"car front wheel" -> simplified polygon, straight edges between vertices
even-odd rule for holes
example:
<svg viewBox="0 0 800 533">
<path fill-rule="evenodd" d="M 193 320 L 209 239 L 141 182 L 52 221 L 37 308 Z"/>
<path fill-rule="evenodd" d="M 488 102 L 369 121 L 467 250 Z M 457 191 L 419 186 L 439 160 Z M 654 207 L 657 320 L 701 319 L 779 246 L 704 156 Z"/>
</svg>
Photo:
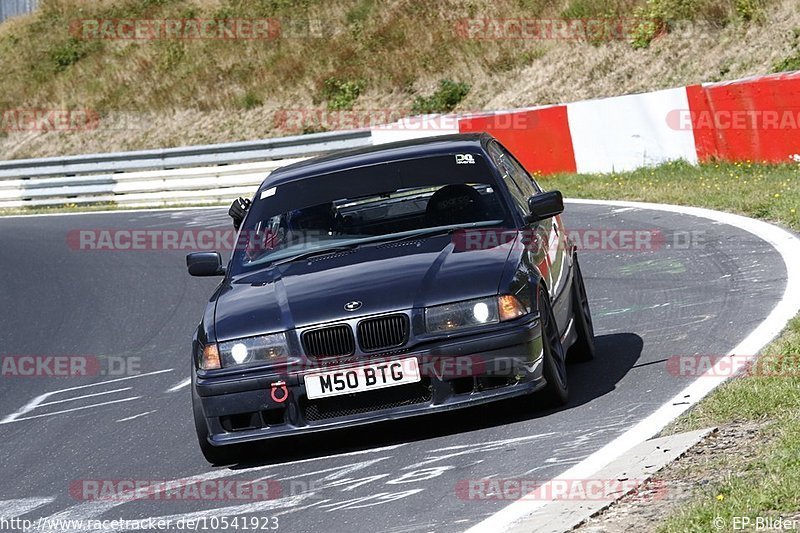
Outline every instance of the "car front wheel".
<svg viewBox="0 0 800 533">
<path fill-rule="evenodd" d="M 573 320 L 576 333 L 576 340 L 567 353 L 570 362 L 582 362 L 592 360 L 595 354 L 595 348 L 593 324 L 583 277 L 580 268 L 576 255 L 573 265 L 573 282 L 571 291 Z"/>
<path fill-rule="evenodd" d="M 542 400 L 547 406 L 559 406 L 567 403 L 569 393 L 567 380 L 565 355 L 548 293 L 544 287 L 540 287 L 537 297 L 538 307 L 540 315 L 540 323 L 543 352 L 543 371 L 547 386 L 539 393 Z"/>
</svg>

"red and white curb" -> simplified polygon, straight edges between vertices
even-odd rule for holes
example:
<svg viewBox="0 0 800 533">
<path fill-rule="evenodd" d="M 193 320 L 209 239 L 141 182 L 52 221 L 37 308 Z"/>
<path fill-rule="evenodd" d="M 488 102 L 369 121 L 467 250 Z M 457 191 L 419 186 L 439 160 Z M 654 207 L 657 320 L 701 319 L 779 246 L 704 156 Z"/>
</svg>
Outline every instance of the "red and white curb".
<svg viewBox="0 0 800 533">
<path fill-rule="evenodd" d="M 690 163 L 718 160 L 729 161 L 787 162 L 800 160 L 800 71 L 730 81 L 688 86 L 645 93 L 575 102 L 561 105 L 543 106 L 462 116 L 452 115 L 430 115 L 406 118 L 395 123 L 371 128 L 373 144 L 446 134 L 485 131 L 496 137 L 517 156 L 529 171 L 547 174 L 558 172 L 603 172 L 626 171 L 676 160 L 684 160 Z"/>
</svg>

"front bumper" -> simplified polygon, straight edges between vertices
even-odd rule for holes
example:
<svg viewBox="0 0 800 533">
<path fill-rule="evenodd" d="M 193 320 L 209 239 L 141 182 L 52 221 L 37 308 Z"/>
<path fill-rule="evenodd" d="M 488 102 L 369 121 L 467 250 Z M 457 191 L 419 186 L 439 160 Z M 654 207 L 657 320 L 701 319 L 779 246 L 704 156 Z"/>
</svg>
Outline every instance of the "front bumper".
<svg viewBox="0 0 800 533">
<path fill-rule="evenodd" d="M 414 356 L 418 359 L 422 378 L 420 382 L 358 393 L 313 400 L 307 399 L 303 375 L 321 371 L 319 367 L 288 372 L 267 370 L 242 372 L 234 375 L 206 377 L 194 373 L 193 386 L 194 400 L 198 402 L 208 427 L 209 441 L 212 445 L 240 443 L 283 436 L 317 432 L 450 410 L 532 393 L 546 384 L 542 374 L 542 345 L 538 318 L 534 318 L 522 323 L 507 324 L 491 332 L 459 337 L 425 345 L 424 349 L 410 349 L 402 353 L 380 356 L 382 360 L 403 359 Z M 359 366 L 358 362 L 341 366 Z M 360 359 L 362 364 L 370 359 Z"/>
</svg>

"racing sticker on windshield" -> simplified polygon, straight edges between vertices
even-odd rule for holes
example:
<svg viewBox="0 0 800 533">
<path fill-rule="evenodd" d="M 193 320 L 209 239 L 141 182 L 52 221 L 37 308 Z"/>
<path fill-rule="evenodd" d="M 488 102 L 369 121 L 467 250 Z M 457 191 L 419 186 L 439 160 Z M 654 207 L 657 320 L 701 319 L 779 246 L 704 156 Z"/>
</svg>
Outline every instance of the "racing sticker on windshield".
<svg viewBox="0 0 800 533">
<path fill-rule="evenodd" d="M 475 160 L 473 154 L 456 154 L 455 157 L 456 164 L 475 164 Z"/>
<path fill-rule="evenodd" d="M 262 200 L 268 197 L 275 195 L 276 191 L 276 187 L 272 187 L 272 188 L 262 191 L 260 198 Z"/>
</svg>

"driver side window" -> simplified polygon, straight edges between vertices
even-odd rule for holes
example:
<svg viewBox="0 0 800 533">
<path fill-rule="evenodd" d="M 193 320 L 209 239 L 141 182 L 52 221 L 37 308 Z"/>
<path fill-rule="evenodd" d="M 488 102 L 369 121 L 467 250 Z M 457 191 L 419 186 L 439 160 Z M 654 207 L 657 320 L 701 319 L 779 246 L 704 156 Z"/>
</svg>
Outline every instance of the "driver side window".
<svg viewBox="0 0 800 533">
<path fill-rule="evenodd" d="M 490 155 L 501 172 L 503 179 L 517 206 L 520 214 L 525 215 L 528 213 L 528 198 L 533 195 L 520 187 L 516 180 L 513 178 L 511 166 L 509 164 L 507 156 L 498 143 L 493 141 L 489 144 L 488 149 Z"/>
<path fill-rule="evenodd" d="M 532 177 L 512 155 L 497 142 L 491 143 L 496 146 L 498 153 L 502 154 L 502 167 L 525 195 L 529 197 L 540 193 L 544 191 Z"/>
</svg>

